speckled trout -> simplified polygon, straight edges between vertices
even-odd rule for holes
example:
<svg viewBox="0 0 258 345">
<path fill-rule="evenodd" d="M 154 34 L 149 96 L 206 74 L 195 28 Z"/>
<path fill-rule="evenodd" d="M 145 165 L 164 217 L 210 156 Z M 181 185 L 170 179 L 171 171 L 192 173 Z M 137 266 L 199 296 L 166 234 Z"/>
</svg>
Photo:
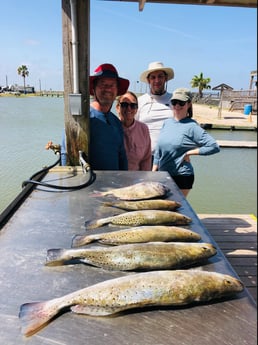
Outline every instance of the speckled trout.
<svg viewBox="0 0 258 345">
<path fill-rule="evenodd" d="M 107 190 L 109 191 L 97 192 L 96 192 L 90 195 L 93 196 L 112 196 L 122 200 L 138 200 L 155 198 L 160 197 L 164 197 L 170 190 L 168 187 L 161 183 L 157 182 L 141 182 L 136 184 L 135 184 L 125 187 L 113 189 Z"/>
<path fill-rule="evenodd" d="M 109 206 L 118 208 L 130 211 L 135 210 L 150 210 L 148 209 L 157 210 L 168 210 L 172 211 L 177 209 L 181 207 L 181 203 L 177 202 L 173 200 L 159 199 L 151 199 L 153 200 L 149 200 L 123 201 L 106 202 L 102 205 L 107 206 Z"/>
<path fill-rule="evenodd" d="M 124 271 L 133 270 L 148 270 L 171 269 L 183 268 L 203 261 L 215 255 L 217 251 L 215 247 L 209 243 L 196 243 L 174 242 L 165 243 L 163 242 L 150 242 L 146 243 L 125 244 L 113 247 L 104 247 L 97 246 L 89 248 L 78 249 L 65 249 L 61 248 L 55 249 L 48 249 L 47 256 L 45 265 L 52 266 L 62 265 L 72 260 L 78 260 L 79 262 L 102 268 L 109 270 L 120 270 Z"/>
<path fill-rule="evenodd" d="M 127 212 L 117 215 L 104 218 L 97 219 L 91 220 L 85 222 L 86 229 L 88 230 L 100 227 L 108 224 L 128 226 L 154 225 L 162 225 L 166 224 L 171 225 L 187 225 L 193 220 L 189 217 L 180 213 L 172 211 L 158 210 L 142 210 L 140 211 L 135 211 Z"/>
<path fill-rule="evenodd" d="M 79 247 L 96 241 L 103 244 L 114 245 L 126 244 L 133 243 L 156 242 L 170 242 L 174 241 L 191 242 L 199 241 L 202 237 L 197 233 L 192 231 L 181 227 L 171 226 L 160 226 L 147 226 L 133 227 L 126 229 L 102 233 L 86 235 L 75 235 L 72 241 L 72 247 Z"/>
<path fill-rule="evenodd" d="M 199 270 L 168 270 L 163 271 L 159 271 L 130 274 L 126 276 L 108 280 L 99 283 L 54 299 L 43 302 L 28 303 L 21 305 L 19 315 L 22 326 L 22 333 L 26 336 L 30 336 L 38 331 L 52 319 L 63 311 L 70 310 L 75 313 L 96 316 L 104 316 L 114 314 L 131 309 L 138 308 L 158 306 L 178 306 L 210 301 L 231 296 L 242 291 L 244 287 L 241 281 L 232 276 L 215 272 L 211 272 Z"/>
</svg>

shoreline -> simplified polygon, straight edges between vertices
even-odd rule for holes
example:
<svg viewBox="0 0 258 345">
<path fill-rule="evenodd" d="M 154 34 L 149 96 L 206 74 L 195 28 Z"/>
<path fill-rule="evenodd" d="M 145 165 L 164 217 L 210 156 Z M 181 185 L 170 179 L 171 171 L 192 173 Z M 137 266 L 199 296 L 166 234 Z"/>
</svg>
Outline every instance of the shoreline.
<svg viewBox="0 0 258 345">
<path fill-rule="evenodd" d="M 205 104 L 193 103 L 193 119 L 197 121 L 203 128 L 208 129 L 228 129 L 233 130 L 238 129 L 249 130 L 253 130 L 257 131 L 257 114 L 252 114 L 246 115 L 242 112 L 236 111 L 229 111 L 228 109 L 224 108 L 221 109 L 219 115 L 219 107 L 215 105 L 209 105 Z M 14 97 L 18 98 L 31 97 L 61 97 L 58 92 L 53 92 L 52 96 L 50 91 L 48 94 L 43 94 L 38 92 L 33 94 L 20 94 L 18 95 L 6 93 L 0 93 L 0 97 Z"/>
<path fill-rule="evenodd" d="M 219 107 L 193 103 L 193 119 L 197 121 L 200 125 L 207 129 L 216 128 L 222 128 L 234 130 L 234 129 L 238 129 L 257 130 L 257 115 L 250 114 L 246 116 L 243 112 L 231 111 L 222 108 L 219 117 Z"/>
</svg>

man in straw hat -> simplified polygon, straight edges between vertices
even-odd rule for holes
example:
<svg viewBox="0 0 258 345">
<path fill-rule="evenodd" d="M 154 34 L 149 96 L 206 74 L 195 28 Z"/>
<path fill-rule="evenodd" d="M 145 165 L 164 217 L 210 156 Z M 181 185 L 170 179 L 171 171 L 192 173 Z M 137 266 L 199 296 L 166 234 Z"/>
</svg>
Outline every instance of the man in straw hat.
<svg viewBox="0 0 258 345">
<path fill-rule="evenodd" d="M 111 110 L 113 103 L 117 96 L 124 94 L 127 90 L 129 86 L 129 80 L 120 77 L 115 67 L 111 64 L 105 63 L 96 68 L 93 75 L 89 77 L 89 85 L 90 93 L 93 97 L 90 107 L 90 133 L 89 156 L 89 161 L 92 169 L 99 170 L 128 170 L 128 165 L 124 143 L 123 129 L 121 122 L 115 114 Z"/>
<path fill-rule="evenodd" d="M 167 82 L 174 78 L 174 73 L 173 69 L 169 67 L 165 67 L 162 62 L 151 62 L 149 65 L 147 70 L 143 72 L 140 76 L 140 80 L 148 84 L 149 86 L 149 92 L 148 92 L 138 97 L 138 112 L 136 118 L 140 121 L 146 123 L 149 128 L 151 138 L 152 146 L 152 153 L 154 152 L 160 130 L 162 126 L 165 119 L 171 117 L 170 98 L 171 100 L 172 94 L 167 91 Z"/>
</svg>

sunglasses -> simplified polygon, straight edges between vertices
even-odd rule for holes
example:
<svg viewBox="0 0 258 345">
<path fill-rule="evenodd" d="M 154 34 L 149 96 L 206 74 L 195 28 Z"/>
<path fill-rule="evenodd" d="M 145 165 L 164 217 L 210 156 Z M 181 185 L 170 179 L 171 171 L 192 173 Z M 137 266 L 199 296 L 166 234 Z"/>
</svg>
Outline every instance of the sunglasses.
<svg viewBox="0 0 258 345">
<path fill-rule="evenodd" d="M 134 110 L 138 108 L 138 104 L 136 103 L 120 102 L 122 103 L 118 103 L 120 104 L 121 108 L 126 109 L 130 106 L 132 110 L 133 109 Z"/>
<path fill-rule="evenodd" d="M 184 101 L 173 99 L 175 100 L 171 100 L 171 103 L 174 107 L 177 103 L 178 104 L 182 107 L 188 102 L 186 101 Z"/>
</svg>

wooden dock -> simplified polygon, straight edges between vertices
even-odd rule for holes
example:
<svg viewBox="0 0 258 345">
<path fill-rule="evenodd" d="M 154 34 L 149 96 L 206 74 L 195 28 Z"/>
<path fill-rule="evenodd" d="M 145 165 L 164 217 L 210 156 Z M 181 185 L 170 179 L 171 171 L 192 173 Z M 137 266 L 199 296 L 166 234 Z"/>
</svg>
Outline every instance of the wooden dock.
<svg viewBox="0 0 258 345">
<path fill-rule="evenodd" d="M 235 148 L 257 148 L 257 142 L 255 141 L 241 141 L 223 140 L 217 140 L 217 144 L 218 143 L 220 147 Z"/>
<path fill-rule="evenodd" d="M 233 268 L 247 288 L 250 294 L 257 304 L 257 220 L 255 216 L 243 214 L 198 214 L 198 217 L 209 232 L 230 263 Z"/>
</svg>

